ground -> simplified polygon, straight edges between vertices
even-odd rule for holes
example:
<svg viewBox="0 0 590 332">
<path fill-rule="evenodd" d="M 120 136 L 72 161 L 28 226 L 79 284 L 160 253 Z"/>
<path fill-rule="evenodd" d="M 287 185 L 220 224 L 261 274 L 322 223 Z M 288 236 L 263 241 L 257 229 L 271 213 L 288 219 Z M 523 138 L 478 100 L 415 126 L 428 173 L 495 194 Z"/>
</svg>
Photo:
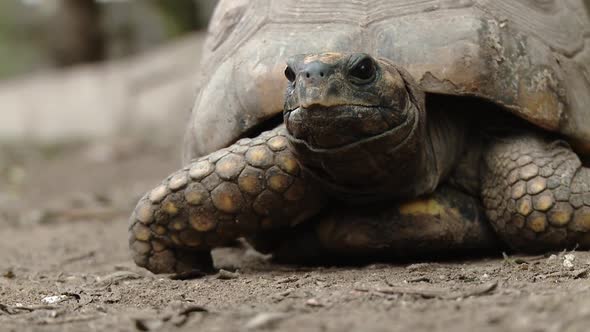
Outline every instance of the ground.
<svg viewBox="0 0 590 332">
<path fill-rule="evenodd" d="M 0 222 L 3 228 L 0 244 L 0 331 L 232 331 L 255 330 L 312 331 L 586 331 L 590 323 L 590 254 L 586 252 L 561 252 L 538 256 L 501 256 L 449 261 L 422 261 L 399 263 L 370 263 L 366 266 L 336 267 L 310 267 L 277 265 L 264 256 L 242 247 L 215 251 L 216 266 L 224 270 L 217 274 L 191 280 L 173 280 L 166 276 L 154 275 L 135 266 L 129 256 L 127 245 L 127 219 L 138 197 L 178 166 L 178 149 L 118 145 L 114 147 L 95 145 L 70 147 L 66 149 L 14 149 L 1 152 L 0 169 Z"/>
</svg>

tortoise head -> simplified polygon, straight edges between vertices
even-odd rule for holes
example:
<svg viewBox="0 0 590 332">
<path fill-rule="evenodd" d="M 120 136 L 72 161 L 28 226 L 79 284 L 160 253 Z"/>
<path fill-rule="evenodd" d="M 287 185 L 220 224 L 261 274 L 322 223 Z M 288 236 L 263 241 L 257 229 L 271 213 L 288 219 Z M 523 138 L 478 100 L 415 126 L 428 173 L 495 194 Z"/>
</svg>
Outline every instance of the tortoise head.
<svg viewBox="0 0 590 332">
<path fill-rule="evenodd" d="M 361 196 L 400 197 L 414 196 L 434 189 L 436 182 L 429 173 L 432 154 L 427 151 L 424 103 L 424 95 L 407 72 L 384 59 L 376 59 L 364 53 L 323 53 L 291 57 L 285 70 L 285 75 L 289 82 L 285 97 L 284 118 L 293 151 L 304 168 L 337 192 L 357 197 Z"/>
</svg>

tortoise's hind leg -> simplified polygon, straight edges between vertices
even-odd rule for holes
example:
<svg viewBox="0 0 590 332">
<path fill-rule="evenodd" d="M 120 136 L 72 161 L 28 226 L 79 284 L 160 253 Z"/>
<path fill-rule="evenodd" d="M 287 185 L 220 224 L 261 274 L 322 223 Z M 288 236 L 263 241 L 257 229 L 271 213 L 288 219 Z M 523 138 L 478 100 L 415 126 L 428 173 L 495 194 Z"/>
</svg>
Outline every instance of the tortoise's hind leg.
<svg viewBox="0 0 590 332">
<path fill-rule="evenodd" d="M 195 269 L 205 272 L 212 269 L 210 250 L 216 247 L 224 246 L 240 237 L 250 236 L 259 232 L 285 227 L 302 222 L 318 211 L 322 204 L 322 194 L 313 183 L 305 178 L 294 156 L 289 152 L 283 126 L 252 139 L 244 139 L 231 146 L 194 161 L 186 167 L 171 175 L 160 185 L 146 194 L 139 202 L 131 218 L 129 243 L 135 263 L 155 273 L 173 273 L 188 272 Z"/>
<path fill-rule="evenodd" d="M 590 248 L 590 169 L 583 166 L 579 158 L 565 142 L 548 140 L 542 137 L 529 134 L 509 138 L 493 143 L 485 157 L 482 184 L 482 195 L 487 214 L 498 234 L 513 248 L 525 251 L 542 251 L 575 247 Z"/>
<path fill-rule="evenodd" d="M 492 250 L 501 250 L 501 246 L 485 216 L 479 199 L 444 185 L 431 195 L 404 202 L 345 207 L 341 205 L 323 211 L 313 222 L 298 226 L 298 228 L 282 234 L 277 232 L 267 237 L 260 236 L 250 240 L 256 249 L 262 247 L 265 251 L 273 253 L 276 260 L 280 262 L 297 263 L 332 263 L 338 261 L 344 263 L 423 257 L 431 259 L 488 252 Z"/>
</svg>

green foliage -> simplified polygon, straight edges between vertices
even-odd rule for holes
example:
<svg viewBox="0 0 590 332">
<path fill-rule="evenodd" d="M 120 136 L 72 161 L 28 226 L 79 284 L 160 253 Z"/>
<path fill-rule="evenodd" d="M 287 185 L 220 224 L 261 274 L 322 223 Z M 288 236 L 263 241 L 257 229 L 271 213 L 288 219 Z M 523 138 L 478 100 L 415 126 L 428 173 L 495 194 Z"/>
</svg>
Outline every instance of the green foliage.
<svg viewBox="0 0 590 332">
<path fill-rule="evenodd" d="M 13 75 L 31 70 L 45 65 L 47 56 L 46 52 L 41 45 L 43 40 L 43 35 L 39 33 L 42 29 L 41 24 L 41 18 L 33 11 L 17 0 L 2 0 L 0 3 L 0 78 Z"/>
<path fill-rule="evenodd" d="M 192 0 L 177 0 L 173 1 L 161 0 L 151 0 L 152 5 L 156 8 L 163 17 L 167 25 L 167 31 L 172 36 L 178 35 L 188 31 L 197 29 L 201 25 L 198 21 L 197 16 L 197 10 L 195 2 Z"/>
</svg>

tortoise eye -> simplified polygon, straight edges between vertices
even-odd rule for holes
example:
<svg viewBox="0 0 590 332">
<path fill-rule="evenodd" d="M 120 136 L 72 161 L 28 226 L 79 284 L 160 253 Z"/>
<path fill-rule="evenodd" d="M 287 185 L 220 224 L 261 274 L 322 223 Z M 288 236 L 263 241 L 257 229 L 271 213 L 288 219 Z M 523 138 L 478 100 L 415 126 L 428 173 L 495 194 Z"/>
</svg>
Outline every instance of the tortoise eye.
<svg viewBox="0 0 590 332">
<path fill-rule="evenodd" d="M 294 82 L 296 78 L 296 75 L 292 68 L 289 66 L 288 65 L 285 69 L 284 73 L 286 78 L 291 82 Z"/>
<path fill-rule="evenodd" d="M 365 84 L 371 82 L 375 78 L 376 70 L 374 62 L 371 58 L 367 57 L 360 61 L 350 70 L 349 74 L 353 79 L 354 83 L 361 84 Z"/>
</svg>

